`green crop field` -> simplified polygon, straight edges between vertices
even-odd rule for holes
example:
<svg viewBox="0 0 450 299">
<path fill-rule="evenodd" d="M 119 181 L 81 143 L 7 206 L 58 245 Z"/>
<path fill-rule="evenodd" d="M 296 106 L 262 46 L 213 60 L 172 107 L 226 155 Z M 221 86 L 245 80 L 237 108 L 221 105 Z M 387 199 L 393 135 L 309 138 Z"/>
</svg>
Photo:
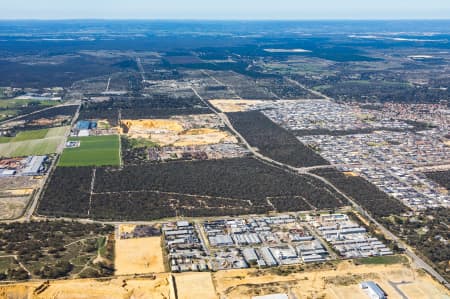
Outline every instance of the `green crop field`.
<svg viewBox="0 0 450 299">
<path fill-rule="evenodd" d="M 15 137 L 1 137 L 0 139 L 0 143 L 16 142 L 23 141 L 45 138 L 49 130 L 50 129 L 43 129 L 39 130 L 32 130 L 19 132 Z"/>
<path fill-rule="evenodd" d="M 64 127 L 49 128 L 37 130 L 32 130 L 22 131 L 18 133 L 15 137 L 0 137 L 0 143 L 4 143 L 15 142 L 25 141 L 39 139 L 64 136 L 67 131 L 69 127 L 68 126 L 64 126 Z"/>
<path fill-rule="evenodd" d="M 56 137 L 52 138 L 48 138 L 31 140 L 26 141 L 12 142 L 0 144 L 0 156 L 5 157 L 16 157 L 34 155 L 43 155 L 48 154 L 55 153 L 58 146 L 63 140 L 63 137 Z"/>
<path fill-rule="evenodd" d="M 42 129 L 40 130 L 32 130 L 20 132 L 17 136 L 13 138 L 13 142 L 30 140 L 39 139 L 45 138 L 49 130 L 50 129 Z"/>
<path fill-rule="evenodd" d="M 56 152 L 59 145 L 63 142 L 65 134 L 69 129 L 68 125 L 64 127 L 60 127 L 48 129 L 23 131 L 13 137 L 0 137 L 0 157 L 15 157 L 33 155 L 42 155 L 54 153 Z"/>
<path fill-rule="evenodd" d="M 60 159 L 58 166 L 68 167 L 75 166 L 116 166 L 120 165 L 119 140 L 119 136 L 115 135 L 111 135 L 107 136 L 74 137 L 68 139 L 71 141 L 80 141 L 80 147 L 76 148 L 69 148 L 65 149 Z"/>
</svg>

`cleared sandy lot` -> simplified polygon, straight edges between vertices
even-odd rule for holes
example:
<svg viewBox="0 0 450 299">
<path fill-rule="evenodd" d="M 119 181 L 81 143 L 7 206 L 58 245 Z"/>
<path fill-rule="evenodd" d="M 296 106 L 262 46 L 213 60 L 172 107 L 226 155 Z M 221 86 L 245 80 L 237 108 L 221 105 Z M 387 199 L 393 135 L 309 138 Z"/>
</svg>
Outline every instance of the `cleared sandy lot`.
<svg viewBox="0 0 450 299">
<path fill-rule="evenodd" d="M 173 299 L 175 298 L 170 276 L 169 274 L 162 274 L 154 277 L 154 279 L 136 279 L 116 278 L 111 280 L 99 281 L 91 279 L 78 280 L 56 281 L 51 282 L 42 292 L 37 291 L 41 283 L 37 282 L 5 286 L 0 286 L 0 298 L 17 298 L 50 299 L 127 299 L 131 298 L 138 299 Z"/>
<path fill-rule="evenodd" d="M 130 120 L 123 120 L 122 125 L 126 127 L 126 133 L 129 138 L 142 138 L 151 140 L 161 146 L 166 146 L 170 145 L 177 146 L 190 146 L 216 144 L 225 142 L 232 143 L 237 143 L 237 139 L 228 132 L 214 127 L 208 127 L 208 125 L 214 126 L 214 123 L 207 122 L 213 118 L 211 115 L 201 115 L 197 116 L 192 116 L 180 117 L 177 119 L 152 119 Z"/>
<path fill-rule="evenodd" d="M 23 213 L 31 197 L 27 196 L 22 196 L 20 197 L 14 197 L 0 198 L 0 220 L 13 219 L 20 217 Z"/>
<path fill-rule="evenodd" d="M 161 241 L 160 237 L 149 237 L 147 238 L 125 239 L 118 239 L 115 243 L 115 261 L 116 275 L 138 274 L 155 273 L 161 273 L 165 271 L 163 259 L 163 254 L 161 246 Z"/>
<path fill-rule="evenodd" d="M 177 289 L 178 299 L 191 299 L 195 298 L 204 299 L 217 299 L 219 298 L 216 293 L 214 287 L 212 279 L 211 273 L 207 272 L 203 272 L 197 273 L 183 273 L 174 275 Z"/>
<path fill-rule="evenodd" d="M 264 101 L 258 100 L 245 100 L 239 99 L 241 100 L 214 99 L 216 100 L 209 100 L 210 103 L 216 108 L 223 112 L 237 112 L 246 111 L 255 106 L 264 103 Z"/>
<path fill-rule="evenodd" d="M 287 275 L 277 275 L 274 271 L 242 270 L 219 271 L 213 275 L 217 293 L 223 298 L 250 298 L 256 295 L 263 295 L 275 293 L 292 293 L 298 298 L 328 298 L 332 299 L 365 298 L 368 296 L 359 288 L 359 283 L 366 280 L 373 280 L 382 287 L 391 299 L 402 299 L 401 295 L 390 283 L 409 282 L 398 286 L 409 298 L 450 298 L 450 293 L 445 288 L 434 281 L 427 275 L 421 274 L 405 265 L 362 265 L 356 266 L 344 260 L 335 269 L 323 270 L 314 270 L 294 273 Z"/>
</svg>

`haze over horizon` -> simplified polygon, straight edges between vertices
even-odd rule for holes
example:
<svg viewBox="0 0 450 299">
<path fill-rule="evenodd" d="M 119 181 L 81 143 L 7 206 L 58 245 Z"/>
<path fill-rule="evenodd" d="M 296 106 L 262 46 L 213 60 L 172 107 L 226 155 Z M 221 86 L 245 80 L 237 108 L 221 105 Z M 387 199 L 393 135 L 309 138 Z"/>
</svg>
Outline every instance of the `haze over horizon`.
<svg viewBox="0 0 450 299">
<path fill-rule="evenodd" d="M 339 1 L 327 0 L 308 1 L 284 0 L 275 1 L 261 0 L 240 1 L 236 0 L 220 1 L 212 1 L 194 0 L 190 1 L 174 0 L 160 2 L 140 0 L 130 0 L 126 2 L 118 0 L 103 0 L 89 1 L 85 0 L 71 1 L 64 1 L 46 0 L 38 1 L 23 0 L 9 1 L 5 0 L 0 3 L 0 19 L 88 19 L 138 19 L 159 20 L 163 19 L 216 20 L 286 20 L 363 19 L 449 19 L 450 13 L 450 1 L 436 0 L 422 1 L 416 0 L 396 2 L 388 0 L 381 0 L 373 2 L 354 0 L 343 0 Z"/>
</svg>

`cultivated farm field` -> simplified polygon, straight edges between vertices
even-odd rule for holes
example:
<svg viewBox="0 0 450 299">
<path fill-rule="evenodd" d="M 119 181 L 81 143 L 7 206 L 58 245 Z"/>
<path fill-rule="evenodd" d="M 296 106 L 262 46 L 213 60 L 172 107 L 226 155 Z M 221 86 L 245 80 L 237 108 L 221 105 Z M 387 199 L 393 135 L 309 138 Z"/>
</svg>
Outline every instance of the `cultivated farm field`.
<svg viewBox="0 0 450 299">
<path fill-rule="evenodd" d="M 58 165 L 66 167 L 71 166 L 116 166 L 120 165 L 119 142 L 119 136 L 115 135 L 110 135 L 108 136 L 73 137 L 68 140 L 75 141 L 80 141 L 80 147 L 76 148 L 69 148 L 64 150 Z"/>
<path fill-rule="evenodd" d="M 16 157 L 32 155 L 42 155 L 54 153 L 56 152 L 58 147 L 64 140 L 64 136 L 68 129 L 68 127 L 58 127 L 56 128 L 27 131 L 20 132 L 18 135 L 10 140 L 3 139 L 0 143 L 0 156 L 7 157 Z"/>
</svg>

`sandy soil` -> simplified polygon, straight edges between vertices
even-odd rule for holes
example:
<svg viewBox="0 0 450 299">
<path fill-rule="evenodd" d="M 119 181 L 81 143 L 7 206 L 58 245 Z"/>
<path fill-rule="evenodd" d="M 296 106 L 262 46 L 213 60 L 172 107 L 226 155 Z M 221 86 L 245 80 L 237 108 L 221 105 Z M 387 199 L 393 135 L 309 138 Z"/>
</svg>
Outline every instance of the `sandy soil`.
<svg viewBox="0 0 450 299">
<path fill-rule="evenodd" d="M 126 239 L 115 240 L 115 261 L 116 275 L 136 274 L 157 273 L 161 273 L 165 271 L 160 237 L 147 237 L 149 238 Z"/>
<path fill-rule="evenodd" d="M 117 229 L 118 229 L 119 236 L 124 233 L 129 233 L 133 232 L 136 227 L 136 225 L 134 224 L 120 224 Z"/>
<path fill-rule="evenodd" d="M 178 140 L 172 144 L 175 146 L 184 146 L 201 145 L 216 144 L 224 142 L 229 142 L 236 143 L 237 141 L 235 137 L 230 135 L 228 132 L 212 129 L 194 129 L 193 133 L 192 130 L 188 131 L 183 134 L 178 135 Z M 201 134 L 201 130 L 205 130 L 205 132 Z"/>
<path fill-rule="evenodd" d="M 13 219 L 17 218 L 21 216 L 28 203 L 31 197 L 27 196 L 23 196 L 25 197 L 12 197 L 0 198 L 0 220 Z"/>
<path fill-rule="evenodd" d="M 128 128 L 130 135 L 134 132 L 147 131 L 151 132 L 157 130 L 161 130 L 179 132 L 183 131 L 183 126 L 179 121 L 166 119 L 143 119 L 139 120 L 122 120 L 122 125 L 124 125 Z"/>
<path fill-rule="evenodd" d="M 234 100 L 229 99 L 229 100 L 220 99 L 217 99 L 208 101 L 216 108 L 222 111 L 223 112 L 237 112 L 246 111 L 255 106 L 264 102 L 265 101 L 257 100 Z"/>
<path fill-rule="evenodd" d="M 23 299 L 27 298 L 40 299 L 128 299 L 132 298 L 137 299 L 173 299 L 175 298 L 169 273 L 155 276 L 155 279 L 126 279 L 118 278 L 107 281 L 98 281 L 91 279 L 59 281 L 53 281 L 43 292 L 39 293 L 35 291 L 41 284 L 37 282 L 6 286 L 0 286 L 0 298 L 12 298 Z"/>
<path fill-rule="evenodd" d="M 236 138 L 229 133 L 220 129 L 203 127 L 197 128 L 188 128 L 189 125 L 194 125 L 191 123 L 185 123 L 190 119 L 187 115 L 185 121 L 181 118 L 176 120 L 174 119 L 154 119 L 132 120 L 123 120 L 122 122 L 128 129 L 127 135 L 132 138 L 143 138 L 152 140 L 162 146 L 172 145 L 175 146 L 189 146 L 215 144 L 226 142 L 237 143 Z M 191 120 L 195 123 L 196 121 L 200 122 L 204 121 L 200 115 L 197 120 L 193 119 Z M 211 116 L 205 115 L 205 119 Z"/>
<path fill-rule="evenodd" d="M 216 293 L 214 287 L 211 275 L 211 273 L 207 272 L 203 272 L 197 273 L 183 273 L 174 275 L 177 289 L 178 299 L 191 299 L 195 298 L 202 299 L 215 299 L 219 298 Z"/>
<path fill-rule="evenodd" d="M 30 188 L 25 188 L 23 189 L 18 189 L 2 190 L 1 192 L 2 196 L 4 194 L 8 196 L 27 196 L 31 195 L 34 189 Z"/>
<path fill-rule="evenodd" d="M 400 283 L 404 281 L 411 283 L 398 287 L 402 290 L 408 288 L 408 298 L 449 298 L 450 292 L 434 281 L 427 275 L 420 275 L 415 271 L 404 265 L 365 265 L 355 266 L 346 261 L 338 265 L 337 270 L 317 270 L 305 272 L 300 272 L 284 276 L 275 275 L 269 271 L 247 270 L 240 270 L 220 271 L 212 275 L 216 286 L 216 290 L 222 298 L 250 298 L 256 295 L 263 295 L 275 293 L 291 293 L 300 298 L 344 298 L 364 298 L 368 296 L 359 288 L 359 283 L 366 280 L 373 280 L 382 287 L 391 299 L 402 299 L 401 295 L 391 286 L 390 282 Z M 420 297 L 427 293 L 429 297 Z"/>
<path fill-rule="evenodd" d="M 26 189 L 30 188 L 33 189 L 38 185 L 39 181 L 38 179 L 33 179 L 33 177 L 23 176 L 25 177 L 8 177 L 0 178 L 0 190 L 4 190 L 19 189 L 26 188 Z"/>
</svg>

